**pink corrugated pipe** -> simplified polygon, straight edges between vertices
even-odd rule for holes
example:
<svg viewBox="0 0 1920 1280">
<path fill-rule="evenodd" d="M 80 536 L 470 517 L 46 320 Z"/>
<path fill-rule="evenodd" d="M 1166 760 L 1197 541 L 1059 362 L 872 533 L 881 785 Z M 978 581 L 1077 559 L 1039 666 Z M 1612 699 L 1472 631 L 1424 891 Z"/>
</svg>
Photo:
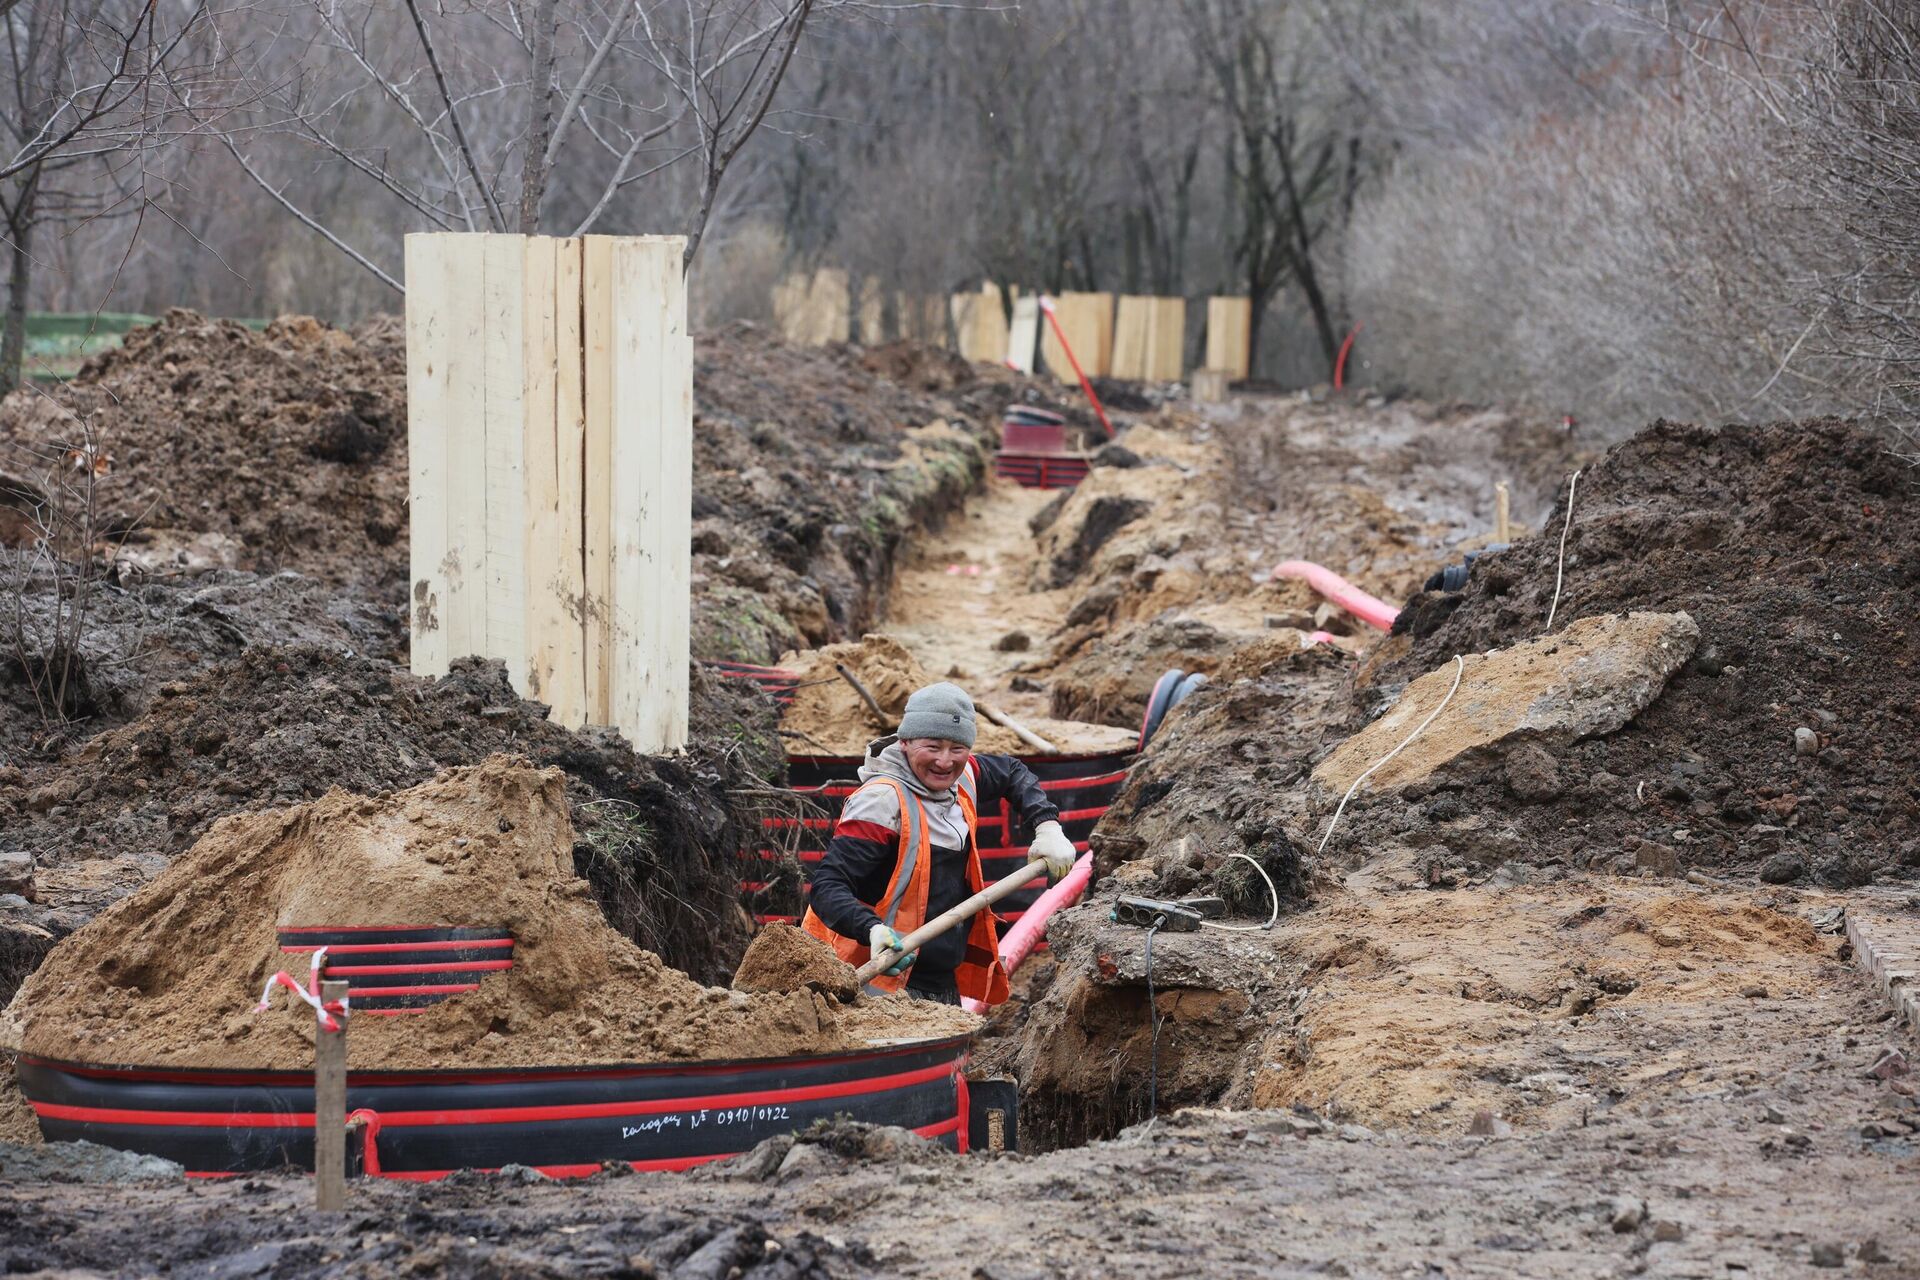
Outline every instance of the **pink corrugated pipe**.
<svg viewBox="0 0 1920 1280">
<path fill-rule="evenodd" d="M 1048 919 L 1058 911 L 1077 902 L 1083 895 L 1091 877 L 1093 855 L 1089 852 L 1081 855 L 1067 876 L 1044 892 L 1001 939 L 998 952 L 1002 965 L 1010 975 L 1022 964 L 1042 938 Z M 988 1012 L 984 1004 L 969 997 L 962 1000 L 963 1007 L 979 1015 Z"/>
<path fill-rule="evenodd" d="M 1368 624 L 1382 631 L 1390 630 L 1398 612 L 1396 608 L 1361 590 L 1330 570 L 1315 563 L 1299 560 L 1288 560 L 1274 567 L 1272 576 L 1304 581 L 1318 593 Z"/>
</svg>

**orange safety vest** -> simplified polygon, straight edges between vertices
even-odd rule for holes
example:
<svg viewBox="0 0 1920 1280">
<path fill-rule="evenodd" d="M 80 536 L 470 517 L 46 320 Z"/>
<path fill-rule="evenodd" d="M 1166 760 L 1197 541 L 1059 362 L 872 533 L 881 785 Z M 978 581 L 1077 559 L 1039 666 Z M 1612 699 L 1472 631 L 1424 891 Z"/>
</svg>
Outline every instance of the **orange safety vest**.
<svg viewBox="0 0 1920 1280">
<path fill-rule="evenodd" d="M 884 784 L 894 788 L 900 799 L 899 853 L 893 873 L 879 903 L 869 904 L 884 923 L 904 937 L 926 922 L 931 875 L 932 848 L 923 803 L 896 779 L 876 778 L 865 785 Z M 959 993 L 993 1007 L 1006 1000 L 1010 992 L 1008 977 L 998 958 L 998 940 L 990 909 L 983 909 L 971 918 L 965 954 L 954 975 Z M 812 935 L 830 944 L 843 961 L 857 968 L 872 958 L 868 945 L 835 932 L 809 906 L 802 925 Z M 968 838 L 966 877 L 971 890 L 978 893 L 985 885 L 977 848 L 977 812 L 975 802 L 963 786 L 956 782 L 956 796 L 967 824 Z M 875 976 L 868 985 L 881 991 L 898 992 L 906 986 L 908 973 Z"/>
</svg>

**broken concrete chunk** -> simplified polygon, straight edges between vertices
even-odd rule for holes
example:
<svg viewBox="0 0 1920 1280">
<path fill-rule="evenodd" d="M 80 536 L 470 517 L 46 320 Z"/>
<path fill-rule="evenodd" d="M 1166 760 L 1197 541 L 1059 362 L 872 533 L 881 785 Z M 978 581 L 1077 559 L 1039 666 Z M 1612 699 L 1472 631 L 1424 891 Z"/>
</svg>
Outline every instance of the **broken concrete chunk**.
<svg viewBox="0 0 1920 1280">
<path fill-rule="evenodd" d="M 1687 613 L 1635 613 L 1584 618 L 1555 633 L 1496 653 L 1465 658 L 1458 689 L 1441 714 L 1415 740 L 1369 779 L 1369 787 L 1391 792 L 1428 778 L 1466 753 L 1510 743 L 1533 742 L 1549 748 L 1622 728 L 1657 698 L 1674 672 L 1689 660 L 1699 640 L 1699 628 Z M 1450 663 L 1411 683 L 1391 710 L 1335 749 L 1313 772 L 1314 783 L 1336 796 L 1401 743 L 1446 698 L 1457 671 Z"/>
</svg>

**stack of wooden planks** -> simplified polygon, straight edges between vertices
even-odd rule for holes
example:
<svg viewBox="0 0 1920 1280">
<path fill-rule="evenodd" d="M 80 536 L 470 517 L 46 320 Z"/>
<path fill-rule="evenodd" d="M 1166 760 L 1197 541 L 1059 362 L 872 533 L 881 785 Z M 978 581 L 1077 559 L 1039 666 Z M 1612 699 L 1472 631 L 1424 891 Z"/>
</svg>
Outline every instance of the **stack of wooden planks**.
<svg viewBox="0 0 1920 1280">
<path fill-rule="evenodd" d="M 641 752 L 684 746 L 687 731 L 690 594 L 692 347 L 687 321 L 683 236 L 567 238 L 436 233 L 407 235 L 405 252 L 409 419 L 411 668 L 418 675 L 441 676 L 454 658 L 472 655 L 502 660 L 517 692 L 548 704 L 557 723 L 613 725 Z"/>
</svg>

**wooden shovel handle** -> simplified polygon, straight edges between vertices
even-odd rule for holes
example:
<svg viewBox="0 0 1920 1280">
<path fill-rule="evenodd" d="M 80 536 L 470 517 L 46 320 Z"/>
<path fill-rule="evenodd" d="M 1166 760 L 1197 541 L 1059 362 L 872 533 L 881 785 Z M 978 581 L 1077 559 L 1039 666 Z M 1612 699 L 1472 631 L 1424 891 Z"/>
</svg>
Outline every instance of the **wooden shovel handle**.
<svg viewBox="0 0 1920 1280">
<path fill-rule="evenodd" d="M 881 973 L 904 953 L 912 952 L 962 921 L 1046 874 L 1046 863 L 1034 860 L 1015 872 L 988 886 L 903 937 L 899 948 L 887 948 L 857 969 L 856 978 L 862 985 Z"/>
</svg>

